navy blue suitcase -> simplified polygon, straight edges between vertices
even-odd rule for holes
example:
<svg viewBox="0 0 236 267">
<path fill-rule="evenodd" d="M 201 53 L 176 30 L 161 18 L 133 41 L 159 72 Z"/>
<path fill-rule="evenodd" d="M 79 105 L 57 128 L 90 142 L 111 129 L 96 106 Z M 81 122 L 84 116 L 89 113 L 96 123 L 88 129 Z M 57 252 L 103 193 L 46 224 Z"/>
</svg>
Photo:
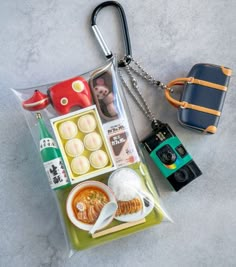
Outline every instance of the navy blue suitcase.
<svg viewBox="0 0 236 267">
<path fill-rule="evenodd" d="M 209 64 L 200 63 L 193 66 L 188 75 L 187 78 L 179 78 L 169 83 L 165 92 L 168 101 L 174 106 L 178 108 L 178 121 L 184 126 L 208 133 L 215 133 L 217 129 L 229 83 L 230 77 L 232 73 L 232 70 L 226 67 Z M 180 101 L 172 98 L 170 89 L 176 85 L 184 85 L 183 92 Z"/>
</svg>

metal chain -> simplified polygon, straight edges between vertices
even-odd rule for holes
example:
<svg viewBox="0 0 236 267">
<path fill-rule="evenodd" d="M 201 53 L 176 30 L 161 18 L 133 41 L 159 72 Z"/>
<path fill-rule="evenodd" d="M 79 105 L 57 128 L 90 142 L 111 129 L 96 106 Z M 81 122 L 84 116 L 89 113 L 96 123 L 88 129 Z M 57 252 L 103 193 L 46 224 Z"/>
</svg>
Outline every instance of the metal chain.
<svg viewBox="0 0 236 267">
<path fill-rule="evenodd" d="M 151 75 L 146 71 L 144 69 L 140 64 L 140 63 L 132 58 L 131 57 L 131 62 L 135 64 L 137 68 L 137 69 L 135 68 L 131 65 L 129 65 L 131 70 L 135 73 L 142 78 L 146 80 L 151 84 L 154 86 L 158 87 L 162 89 L 166 89 L 167 88 L 165 84 L 160 81 L 157 80 L 153 78 L 153 76 Z"/>
<path fill-rule="evenodd" d="M 128 85 L 124 79 L 124 78 L 121 72 L 121 70 L 120 68 L 118 69 L 121 81 L 125 88 L 130 94 L 133 98 L 136 103 L 139 107 L 144 113 L 147 118 L 151 121 L 155 120 L 155 118 L 147 104 L 145 100 L 142 98 L 139 99 L 134 92 L 130 89 Z M 133 80 L 130 76 L 134 89 L 135 88 L 138 94 L 141 95 L 140 91 L 137 88 L 137 82 L 134 78 Z M 129 76 L 128 68 L 127 67 L 128 65 L 125 66 L 127 72 Z M 145 108 L 146 106 L 146 110 Z M 141 103 L 142 102 L 144 103 Z"/>
<path fill-rule="evenodd" d="M 157 126 L 160 122 L 156 119 L 150 108 L 139 89 L 137 81 L 134 77 L 132 73 L 133 72 L 149 82 L 150 83 L 158 87 L 165 88 L 164 86 L 165 85 L 160 82 L 156 80 L 143 69 L 138 62 L 134 61 L 131 57 L 131 61 L 135 63 L 135 65 L 141 70 L 139 71 L 137 70 L 132 67 L 124 61 L 125 67 L 126 72 L 129 77 L 132 84 L 132 86 L 134 90 L 133 91 L 130 89 L 121 72 L 121 69 L 118 69 L 122 84 L 123 84 L 126 89 L 130 94 L 133 98 L 136 103 L 139 107 L 144 113 L 147 118 L 152 122 L 152 126 L 153 128 Z"/>
</svg>

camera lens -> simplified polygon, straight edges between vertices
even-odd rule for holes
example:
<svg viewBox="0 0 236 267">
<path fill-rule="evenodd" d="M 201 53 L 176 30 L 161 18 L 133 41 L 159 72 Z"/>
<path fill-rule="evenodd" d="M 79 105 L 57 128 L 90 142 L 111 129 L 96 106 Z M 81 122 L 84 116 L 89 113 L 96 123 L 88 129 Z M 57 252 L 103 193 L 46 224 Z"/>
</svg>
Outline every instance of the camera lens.
<svg viewBox="0 0 236 267">
<path fill-rule="evenodd" d="M 191 160 L 172 174 L 167 178 L 170 183 L 176 191 L 178 191 L 183 187 L 202 174 L 200 169 L 198 167 L 195 162 Z"/>
<path fill-rule="evenodd" d="M 166 150 L 168 151 L 164 151 L 160 156 L 161 156 L 161 161 L 165 164 L 169 165 L 172 164 L 176 161 L 176 154 L 169 150 Z"/>
<path fill-rule="evenodd" d="M 163 146 L 160 150 L 159 149 L 156 153 L 159 158 L 162 162 L 163 163 L 167 165 L 171 165 L 172 164 L 176 161 L 177 157 L 177 156 L 173 149 L 172 149 L 170 145 L 167 145 Z"/>
<path fill-rule="evenodd" d="M 180 182 L 184 182 L 188 180 L 189 176 L 188 177 L 188 172 L 184 169 L 180 169 L 182 170 L 179 170 L 174 173 L 174 178 L 175 176 L 176 181 Z"/>
</svg>

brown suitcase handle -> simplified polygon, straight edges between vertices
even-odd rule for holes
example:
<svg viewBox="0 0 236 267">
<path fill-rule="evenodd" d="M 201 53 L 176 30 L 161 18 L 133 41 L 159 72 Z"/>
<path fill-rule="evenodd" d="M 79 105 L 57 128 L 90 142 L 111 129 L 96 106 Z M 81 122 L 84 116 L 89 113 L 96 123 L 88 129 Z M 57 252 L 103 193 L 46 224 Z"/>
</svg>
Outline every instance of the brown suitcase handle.
<svg viewBox="0 0 236 267">
<path fill-rule="evenodd" d="M 167 88 L 165 90 L 165 96 L 170 104 L 174 106 L 175 108 L 184 107 L 184 103 L 186 103 L 183 101 L 179 101 L 175 99 L 171 96 L 171 90 L 173 86 L 180 85 L 184 85 L 185 82 L 188 82 L 193 78 L 189 79 L 191 78 L 178 78 L 172 81 L 167 84 Z"/>
<path fill-rule="evenodd" d="M 201 85 L 205 86 L 219 90 L 226 91 L 228 87 L 213 83 L 212 83 L 205 81 L 193 78 L 194 77 L 189 77 L 187 78 L 178 78 L 174 80 L 167 84 L 167 88 L 165 90 L 165 96 L 170 104 L 177 108 L 181 107 L 182 108 L 187 108 L 192 109 L 203 112 L 211 114 L 216 116 L 220 116 L 221 114 L 221 112 L 217 110 L 206 108 L 202 106 L 191 104 L 185 101 L 179 101 L 175 99 L 171 96 L 171 90 L 173 86 L 179 85 L 183 85 L 187 82 L 192 84 L 192 83 Z"/>
</svg>

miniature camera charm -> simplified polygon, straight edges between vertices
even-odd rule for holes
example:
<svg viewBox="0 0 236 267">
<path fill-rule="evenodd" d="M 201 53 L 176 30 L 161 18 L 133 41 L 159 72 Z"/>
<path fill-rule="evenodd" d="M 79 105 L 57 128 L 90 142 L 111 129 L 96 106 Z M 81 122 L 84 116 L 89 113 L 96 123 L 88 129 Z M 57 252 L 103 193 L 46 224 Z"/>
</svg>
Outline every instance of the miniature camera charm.
<svg viewBox="0 0 236 267">
<path fill-rule="evenodd" d="M 178 138 L 168 124 L 161 123 L 159 127 L 150 134 L 142 143 L 152 159 L 157 166 L 165 177 L 176 191 L 179 191 L 183 187 L 202 174 L 201 170 L 198 167 L 184 147 Z"/>
</svg>

